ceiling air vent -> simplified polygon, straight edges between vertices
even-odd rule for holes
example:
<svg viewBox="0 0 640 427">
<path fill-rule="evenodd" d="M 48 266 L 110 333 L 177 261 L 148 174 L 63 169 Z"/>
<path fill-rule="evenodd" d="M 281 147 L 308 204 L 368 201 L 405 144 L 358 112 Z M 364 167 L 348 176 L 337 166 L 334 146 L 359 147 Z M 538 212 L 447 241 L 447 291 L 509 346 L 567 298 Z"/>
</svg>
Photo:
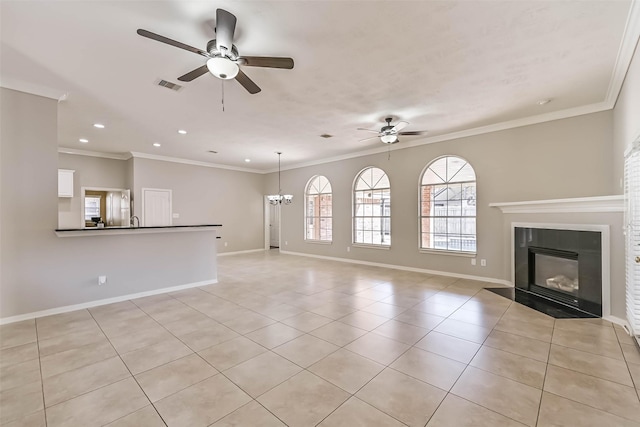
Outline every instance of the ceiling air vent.
<svg viewBox="0 0 640 427">
<path fill-rule="evenodd" d="M 218 152 L 214 150 L 208 150 L 208 153 L 215 154 L 219 153 Z"/>
<path fill-rule="evenodd" d="M 327 139 L 325 138 L 330 138 L 334 136 L 329 134 L 323 133 L 325 134 L 321 134 L 320 137 Z"/>
<path fill-rule="evenodd" d="M 183 88 L 181 87 L 183 86 L 164 80 L 160 80 L 157 84 L 160 86 L 165 87 L 172 90 L 177 91 L 178 91 Z"/>
</svg>

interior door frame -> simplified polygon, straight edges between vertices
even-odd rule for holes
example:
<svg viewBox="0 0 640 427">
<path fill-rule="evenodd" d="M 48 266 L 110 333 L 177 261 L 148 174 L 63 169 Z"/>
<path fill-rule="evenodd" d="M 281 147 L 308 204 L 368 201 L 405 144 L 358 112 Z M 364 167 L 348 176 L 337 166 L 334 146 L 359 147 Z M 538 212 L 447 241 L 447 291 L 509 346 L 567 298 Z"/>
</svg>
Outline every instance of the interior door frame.
<svg viewBox="0 0 640 427">
<path fill-rule="evenodd" d="M 144 218 L 145 218 L 145 192 L 150 190 L 151 191 L 163 191 L 169 193 L 169 226 L 172 226 L 173 213 L 172 204 L 172 190 L 170 189 L 152 188 L 148 188 L 144 187 L 146 188 L 141 188 L 141 218 L 139 218 L 140 226 L 146 226 Z"/>
<path fill-rule="evenodd" d="M 270 224 L 271 220 L 270 215 L 270 203 L 268 198 L 265 194 L 264 199 L 264 250 L 271 250 L 270 239 Z M 278 222 L 278 231 L 279 229 L 278 237 L 279 245 L 278 249 L 280 252 L 281 242 L 281 215 L 279 215 Z"/>
</svg>

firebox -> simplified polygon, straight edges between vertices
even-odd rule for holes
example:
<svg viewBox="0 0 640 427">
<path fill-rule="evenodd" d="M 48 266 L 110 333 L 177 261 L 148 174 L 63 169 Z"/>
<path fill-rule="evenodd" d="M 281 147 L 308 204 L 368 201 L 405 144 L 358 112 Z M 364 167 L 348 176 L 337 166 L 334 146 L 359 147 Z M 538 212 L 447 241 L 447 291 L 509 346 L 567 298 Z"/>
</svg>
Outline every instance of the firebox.
<svg viewBox="0 0 640 427">
<path fill-rule="evenodd" d="M 515 228 L 515 289 L 529 293 L 598 317 L 602 316 L 602 254 L 601 232 L 528 228 Z"/>
</svg>

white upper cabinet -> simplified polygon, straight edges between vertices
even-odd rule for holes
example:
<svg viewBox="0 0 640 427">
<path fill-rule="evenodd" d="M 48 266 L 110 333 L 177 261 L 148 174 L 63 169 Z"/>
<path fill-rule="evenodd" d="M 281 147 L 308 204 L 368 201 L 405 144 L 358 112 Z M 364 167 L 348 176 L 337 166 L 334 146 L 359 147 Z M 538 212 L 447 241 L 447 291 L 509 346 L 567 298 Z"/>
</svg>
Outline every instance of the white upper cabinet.
<svg viewBox="0 0 640 427">
<path fill-rule="evenodd" d="M 58 169 L 58 197 L 66 197 L 71 198 L 74 194 L 74 170 Z"/>
</svg>

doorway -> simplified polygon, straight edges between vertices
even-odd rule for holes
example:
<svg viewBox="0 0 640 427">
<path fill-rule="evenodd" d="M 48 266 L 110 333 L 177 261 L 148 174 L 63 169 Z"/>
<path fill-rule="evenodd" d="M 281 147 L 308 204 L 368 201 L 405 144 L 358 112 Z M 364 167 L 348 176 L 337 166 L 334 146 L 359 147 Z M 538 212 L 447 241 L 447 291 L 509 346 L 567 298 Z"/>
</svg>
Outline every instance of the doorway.
<svg viewBox="0 0 640 427">
<path fill-rule="evenodd" d="M 264 197 L 265 227 L 265 249 L 274 249 L 280 247 L 280 204 L 272 205 L 266 196 Z"/>
<path fill-rule="evenodd" d="M 142 226 L 148 227 L 159 226 L 172 226 L 172 190 L 168 189 L 164 189 L 142 188 L 142 210 L 141 214 L 142 218 Z"/>
</svg>

